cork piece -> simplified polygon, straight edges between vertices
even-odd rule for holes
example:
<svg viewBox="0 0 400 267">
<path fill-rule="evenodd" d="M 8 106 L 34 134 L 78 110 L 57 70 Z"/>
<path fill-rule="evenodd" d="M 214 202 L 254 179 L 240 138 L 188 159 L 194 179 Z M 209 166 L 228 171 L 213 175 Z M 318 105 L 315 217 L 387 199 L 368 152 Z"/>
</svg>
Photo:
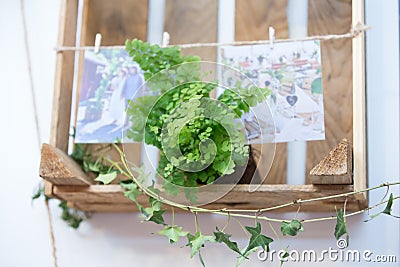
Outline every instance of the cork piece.
<svg viewBox="0 0 400 267">
<path fill-rule="evenodd" d="M 79 165 L 64 152 L 59 149 L 47 144 L 43 144 L 41 152 L 40 173 L 40 177 L 51 183 L 55 185 L 89 185 L 94 183 L 83 171 Z"/>
<path fill-rule="evenodd" d="M 310 180 L 312 184 L 352 184 L 352 153 L 350 144 L 347 139 L 343 139 L 331 152 L 310 171 Z"/>
</svg>

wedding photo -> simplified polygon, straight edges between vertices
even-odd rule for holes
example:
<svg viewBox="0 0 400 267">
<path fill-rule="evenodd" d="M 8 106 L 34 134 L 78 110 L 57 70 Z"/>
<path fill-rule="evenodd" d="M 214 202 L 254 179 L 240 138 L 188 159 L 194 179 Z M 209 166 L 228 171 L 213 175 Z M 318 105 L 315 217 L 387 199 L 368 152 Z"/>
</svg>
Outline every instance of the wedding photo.
<svg viewBox="0 0 400 267">
<path fill-rule="evenodd" d="M 79 92 L 79 103 L 76 122 L 75 143 L 114 143 L 121 142 L 123 136 L 125 121 L 125 112 L 128 106 L 129 101 L 133 98 L 138 89 L 144 84 L 144 78 L 142 72 L 138 64 L 131 59 L 125 50 L 112 49 L 100 51 L 97 54 L 91 51 L 85 51 L 84 62 L 81 84 Z"/>
</svg>

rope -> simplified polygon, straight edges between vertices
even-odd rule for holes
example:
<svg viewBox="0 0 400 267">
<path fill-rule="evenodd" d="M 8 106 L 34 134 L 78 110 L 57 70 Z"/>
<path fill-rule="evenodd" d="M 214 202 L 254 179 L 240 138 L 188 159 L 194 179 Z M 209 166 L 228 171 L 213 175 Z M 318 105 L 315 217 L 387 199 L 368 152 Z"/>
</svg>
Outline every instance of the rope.
<svg viewBox="0 0 400 267">
<path fill-rule="evenodd" d="M 47 211 L 49 228 L 50 235 L 52 247 L 52 254 L 54 263 L 54 267 L 58 267 L 56 250 L 54 233 L 51 212 L 48 201 L 46 198 L 45 203 Z"/>
<path fill-rule="evenodd" d="M 30 52 L 27 31 L 27 27 L 24 4 L 24 0 L 20 0 L 20 6 L 22 18 L 23 28 L 24 39 L 25 51 L 27 59 L 28 70 L 29 78 L 29 83 L 32 103 L 35 122 L 35 124 L 39 154 L 40 156 L 41 146 L 41 139 L 42 141 L 40 127 L 38 116 L 38 111 L 37 107 L 36 94 L 34 89 L 33 76 L 32 72 Z M 49 228 L 52 250 L 52 254 L 54 262 L 54 267 L 58 267 L 57 260 L 55 241 L 51 212 L 47 199 L 45 202 L 48 218 Z"/>
<path fill-rule="evenodd" d="M 344 34 L 339 34 L 319 35 L 306 37 L 302 38 L 286 39 L 278 39 L 274 41 L 274 43 L 302 41 L 317 40 L 325 41 L 330 40 L 336 40 L 341 39 L 354 38 L 372 27 L 365 25 L 361 23 L 358 23 L 348 32 Z M 258 40 L 254 41 L 240 41 L 221 43 L 195 43 L 187 44 L 169 45 L 165 47 L 170 47 L 177 46 L 182 49 L 204 47 L 214 47 L 234 45 L 242 45 L 265 44 L 269 44 L 271 40 Z M 94 50 L 95 46 L 60 46 L 55 48 L 55 52 L 72 51 L 79 51 Z M 112 46 L 101 46 L 98 48 L 104 50 L 121 49 L 125 49 L 125 45 L 114 45 Z"/>
</svg>

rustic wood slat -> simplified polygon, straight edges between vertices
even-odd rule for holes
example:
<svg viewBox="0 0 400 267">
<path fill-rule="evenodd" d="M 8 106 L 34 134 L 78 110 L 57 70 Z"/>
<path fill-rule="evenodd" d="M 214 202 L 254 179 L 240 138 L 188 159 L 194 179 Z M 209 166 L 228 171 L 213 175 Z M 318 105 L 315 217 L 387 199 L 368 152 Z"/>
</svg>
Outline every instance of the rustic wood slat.
<svg viewBox="0 0 400 267">
<path fill-rule="evenodd" d="M 352 137 L 353 131 L 353 123 L 352 119 L 353 109 L 352 101 L 353 97 L 352 84 L 353 79 L 352 72 L 352 43 L 351 38 L 347 39 L 321 41 L 322 71 L 323 75 L 322 79 L 323 83 L 325 128 L 325 140 L 307 142 L 307 159 L 306 168 L 308 172 L 344 138 L 353 143 Z M 320 0 L 309 0 L 308 35 L 338 34 L 347 33 L 351 28 L 351 18 L 352 7 L 351 0 L 322 1 Z M 309 175 L 306 183 L 311 183 Z"/>
<path fill-rule="evenodd" d="M 354 77 L 353 82 L 353 105 L 354 109 L 353 114 L 353 142 L 354 164 L 353 173 L 354 171 L 354 186 L 355 190 L 361 190 L 367 187 L 367 146 L 366 123 L 366 100 L 365 96 L 366 92 L 365 87 L 365 33 L 363 32 L 352 40 L 353 50 L 352 56 L 353 62 L 353 73 Z M 353 0 L 352 5 L 352 24 L 355 26 L 360 23 L 364 23 L 364 0 Z M 367 192 L 359 196 L 360 201 L 367 203 Z"/>
<path fill-rule="evenodd" d="M 271 26 L 275 27 L 276 39 L 283 39 L 288 38 L 288 25 L 286 12 L 287 0 L 236 0 L 235 31 L 235 40 L 240 41 L 244 41 L 263 40 L 268 39 L 268 27 Z M 265 184 L 284 184 L 286 181 L 286 144 L 280 143 L 281 144 L 276 144 L 275 155 L 272 166 L 267 176 L 264 181 Z M 259 168 L 268 168 L 269 166 L 260 164 Z M 259 173 L 266 173 L 267 169 L 261 169 Z M 252 146 L 256 149 L 259 146 Z"/>
<path fill-rule="evenodd" d="M 353 186 L 322 186 L 302 185 L 298 186 L 282 185 L 264 185 L 256 192 L 250 193 L 247 186 L 243 185 L 238 185 L 230 192 L 219 200 L 203 206 L 212 209 L 234 208 L 243 209 L 256 209 L 278 205 L 299 199 L 306 199 L 336 194 L 346 192 L 352 192 Z M 120 211 L 134 211 L 136 210 L 131 200 L 123 196 L 123 190 L 117 185 L 111 185 L 105 186 L 94 185 L 87 187 L 55 186 L 54 194 L 64 199 L 70 200 L 77 207 L 82 210 L 91 211 L 115 212 Z M 342 197 L 341 198 L 302 204 L 302 211 L 334 211 L 334 206 L 342 206 L 346 198 Z M 354 196 L 348 196 L 347 210 L 355 210 L 359 209 L 359 203 Z M 294 205 L 280 211 L 296 211 L 298 206 Z M 142 195 L 137 199 L 141 203 L 147 203 L 147 197 Z M 224 186 L 220 186 L 222 191 Z"/>
<path fill-rule="evenodd" d="M 166 0 L 165 7 L 165 21 L 164 30 L 170 34 L 170 44 L 194 43 L 203 42 L 217 42 L 217 15 L 218 1 L 212 0 L 199 0 L 195 1 L 179 0 Z M 182 53 L 186 55 L 197 55 L 206 61 L 215 61 L 217 55 L 216 48 L 210 47 L 204 47 L 200 48 L 183 49 Z"/>
<path fill-rule="evenodd" d="M 312 184 L 352 184 L 352 172 L 353 168 L 352 163 L 352 153 L 351 146 L 347 139 L 343 139 L 327 156 L 310 171 L 310 180 Z"/>
<path fill-rule="evenodd" d="M 268 207 L 277 205 L 300 199 L 307 199 L 320 197 L 354 191 L 351 185 L 322 186 L 304 185 L 263 185 L 255 192 L 248 192 L 248 185 L 237 185 L 235 188 L 223 197 L 205 207 L 218 209 L 228 207 L 252 208 L 257 209 L 263 207 Z M 92 185 L 87 187 L 59 186 L 54 186 L 54 195 L 75 203 L 84 203 L 88 207 L 93 204 L 93 211 L 96 204 L 108 205 L 111 209 L 113 205 L 129 205 L 132 201 L 123 196 L 123 189 L 118 185 Z M 323 201 L 304 204 L 305 207 L 310 206 L 310 210 L 314 209 L 311 207 L 316 207 L 316 211 L 323 211 L 333 210 L 334 205 L 341 206 L 344 202 L 346 197 L 342 197 Z M 209 195 L 213 193 L 224 192 L 225 185 L 218 185 L 210 192 L 204 193 Z M 358 203 L 353 196 L 348 196 L 348 203 L 357 209 Z M 143 195 L 138 198 L 138 202 L 145 203 L 148 199 Z"/>
<path fill-rule="evenodd" d="M 114 1 L 100 0 L 88 0 L 84 2 L 82 13 L 81 38 L 80 41 L 81 46 L 93 45 L 96 33 L 102 33 L 102 45 L 123 44 L 126 39 L 132 39 L 136 38 L 146 40 L 147 34 L 148 4 L 148 0 L 132 0 L 128 1 L 118 0 Z M 128 161 L 138 166 L 140 166 L 141 144 L 135 143 L 133 144 L 125 144 L 124 149 Z M 120 157 L 116 150 L 111 148 L 104 153 L 93 152 L 98 150 L 105 144 L 86 144 L 87 150 L 95 156 L 107 155 L 112 161 L 119 161 Z M 79 56 L 78 87 L 81 86 L 84 61 L 84 52 L 80 52 Z M 76 106 L 78 109 L 79 103 L 80 89 L 77 90 Z M 122 177 L 121 174 L 115 182 L 117 183 Z"/>
<path fill-rule="evenodd" d="M 70 120 L 71 109 L 72 91 L 74 68 L 74 57 L 75 53 L 72 51 L 64 51 L 58 53 L 56 57 L 56 65 L 54 91 L 53 102 L 52 116 L 50 144 L 60 149 L 67 153 L 68 147 Z M 78 0 L 62 0 L 61 2 L 59 28 L 58 46 L 74 46 L 76 39 L 77 18 L 78 6 Z"/>
<path fill-rule="evenodd" d="M 79 202 L 77 203 L 73 203 L 72 207 L 76 208 L 83 211 L 92 212 L 113 212 L 111 213 L 120 212 L 138 212 L 137 208 L 134 203 L 93 203 Z M 301 211 L 306 212 L 334 212 L 336 207 L 344 204 L 335 202 L 334 203 L 324 202 L 317 205 L 306 204 L 302 205 Z M 225 204 L 211 204 L 206 206 L 207 208 L 212 209 L 234 208 L 235 209 L 257 209 L 261 206 L 258 205 L 242 204 L 223 205 Z M 356 201 L 348 201 L 347 204 L 346 210 L 350 212 L 360 210 L 360 204 Z M 278 212 L 296 212 L 299 206 L 294 206 L 292 207 L 286 207 L 275 211 Z M 174 212 L 185 212 L 182 210 L 174 209 Z M 166 210 L 171 210 L 168 206 Z"/>
<path fill-rule="evenodd" d="M 86 9 L 84 12 L 83 24 L 85 29 L 85 35 L 82 40 L 85 45 L 93 45 L 96 33 L 102 33 L 102 45 L 117 45 L 124 44 L 127 39 L 132 39 L 137 38 L 142 40 L 146 40 L 147 34 L 148 8 L 148 0 L 131 0 L 127 1 L 123 0 L 115 0 L 111 1 L 107 0 L 87 0 L 87 5 L 85 2 Z"/>
<path fill-rule="evenodd" d="M 50 182 L 55 185 L 86 185 L 93 184 L 93 181 L 86 175 L 78 164 L 65 153 L 61 150 L 57 148 L 47 144 L 43 144 L 41 152 L 40 173 L 40 177 Z"/>
</svg>

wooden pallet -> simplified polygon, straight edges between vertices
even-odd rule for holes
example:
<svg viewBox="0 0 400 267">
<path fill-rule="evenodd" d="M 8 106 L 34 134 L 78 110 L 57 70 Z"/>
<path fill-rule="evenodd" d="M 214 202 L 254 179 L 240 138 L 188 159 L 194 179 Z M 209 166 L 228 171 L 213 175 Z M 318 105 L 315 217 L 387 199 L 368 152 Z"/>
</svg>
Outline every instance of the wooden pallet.
<svg viewBox="0 0 400 267">
<path fill-rule="evenodd" d="M 278 144 L 275 159 L 267 178 L 268 184 L 263 184 L 256 192 L 250 193 L 246 185 L 236 185 L 227 195 L 206 207 L 219 208 L 258 209 L 289 202 L 298 199 L 306 199 L 362 190 L 367 187 L 367 162 L 365 108 L 364 34 L 360 33 L 356 38 L 323 42 L 322 46 L 326 140 L 307 143 L 307 169 L 312 170 L 305 185 L 286 185 L 286 144 Z M 43 145 L 40 173 L 45 180 L 46 194 L 67 201 L 70 206 L 87 211 L 116 212 L 135 210 L 135 205 L 125 198 L 119 185 L 96 185 L 67 154 L 68 148 L 71 108 L 72 92 L 75 58 L 75 53 L 71 51 L 60 51 L 57 55 L 51 136 L 50 145 Z M 93 45 L 94 35 L 99 31 L 103 36 L 103 45 L 123 44 L 126 38 L 146 39 L 148 4 L 147 0 L 114 1 L 102 0 L 84 0 L 82 25 L 77 26 L 78 0 L 62 0 L 58 46 L 74 46 L 76 39 L 76 28 L 82 27 L 80 45 Z M 184 0 L 166 0 L 165 28 L 171 35 L 171 43 L 208 42 L 217 42 L 217 0 L 188 1 Z M 236 10 L 235 29 L 236 40 L 252 40 L 265 39 L 267 26 L 273 25 L 277 31 L 277 38 L 287 38 L 286 5 L 288 1 L 276 0 L 236 0 Z M 309 35 L 335 34 L 348 32 L 352 26 L 364 21 L 362 0 L 309 0 Z M 341 198 L 314 203 L 302 204 L 302 211 L 333 211 L 334 207 L 342 205 L 346 199 Z M 366 192 L 348 197 L 347 207 L 350 211 L 365 208 L 368 202 Z M 187 54 L 194 53 L 201 55 L 204 60 L 215 60 L 216 48 L 203 48 L 183 51 Z M 283 211 L 297 211 L 297 206 L 284 208 Z M 333 147 L 343 138 L 350 140 L 341 142 L 338 147 Z M 140 150 L 138 146 L 136 154 L 140 156 Z M 81 52 L 80 63 L 84 59 Z"/>
</svg>

